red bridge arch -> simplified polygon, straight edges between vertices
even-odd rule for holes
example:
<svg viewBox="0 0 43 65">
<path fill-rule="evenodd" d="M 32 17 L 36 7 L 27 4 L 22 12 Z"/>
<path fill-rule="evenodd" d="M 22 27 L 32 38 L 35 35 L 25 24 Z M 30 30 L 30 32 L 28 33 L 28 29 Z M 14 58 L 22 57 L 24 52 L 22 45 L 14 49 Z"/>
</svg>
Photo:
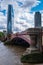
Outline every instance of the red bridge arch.
<svg viewBox="0 0 43 65">
<path fill-rule="evenodd" d="M 29 44 L 31 44 L 31 40 L 29 35 L 17 35 L 13 34 L 11 38 L 11 39 L 15 39 L 16 37 L 20 38 L 24 40 Z"/>
</svg>

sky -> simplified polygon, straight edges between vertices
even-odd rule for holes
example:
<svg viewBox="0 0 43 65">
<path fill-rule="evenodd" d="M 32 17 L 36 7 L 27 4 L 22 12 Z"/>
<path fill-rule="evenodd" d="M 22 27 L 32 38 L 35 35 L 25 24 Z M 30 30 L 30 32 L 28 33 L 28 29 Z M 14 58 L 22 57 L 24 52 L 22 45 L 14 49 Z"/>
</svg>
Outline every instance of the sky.
<svg viewBox="0 0 43 65">
<path fill-rule="evenodd" d="M 42 25 L 43 27 L 43 0 L 0 0 L 0 30 L 2 31 L 3 30 L 7 30 L 7 18 L 8 6 L 9 4 L 13 5 L 14 14 L 13 27 L 13 32 L 20 32 L 32 27 L 34 27 L 34 16 L 36 11 L 39 11 L 41 13 L 41 17 Z"/>
</svg>

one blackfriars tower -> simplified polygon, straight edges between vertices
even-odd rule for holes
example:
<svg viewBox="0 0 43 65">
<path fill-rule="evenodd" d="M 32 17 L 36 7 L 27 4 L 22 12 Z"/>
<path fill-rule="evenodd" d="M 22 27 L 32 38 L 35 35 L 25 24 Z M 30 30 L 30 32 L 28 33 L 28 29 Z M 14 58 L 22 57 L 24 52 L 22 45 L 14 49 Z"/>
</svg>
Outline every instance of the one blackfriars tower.
<svg viewBox="0 0 43 65">
<path fill-rule="evenodd" d="M 35 12 L 35 28 L 40 28 L 41 26 L 41 13 L 39 12 Z"/>
<path fill-rule="evenodd" d="M 7 21 L 7 33 L 10 34 L 12 33 L 12 23 L 15 21 L 12 20 L 14 16 L 12 15 L 14 15 L 13 11 L 13 7 L 10 3 L 8 6 L 8 10 Z"/>
</svg>

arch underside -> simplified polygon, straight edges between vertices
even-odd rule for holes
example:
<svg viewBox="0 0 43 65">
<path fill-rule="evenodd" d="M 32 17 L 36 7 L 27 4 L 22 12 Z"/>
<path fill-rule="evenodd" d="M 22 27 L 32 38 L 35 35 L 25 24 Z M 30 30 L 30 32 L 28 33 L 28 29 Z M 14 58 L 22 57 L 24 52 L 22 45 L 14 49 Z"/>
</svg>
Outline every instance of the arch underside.
<svg viewBox="0 0 43 65">
<path fill-rule="evenodd" d="M 14 39 L 12 40 L 14 44 L 20 45 L 24 46 L 29 47 L 30 45 L 27 41 L 22 38 L 18 37 L 14 37 L 16 38 L 12 38 Z"/>
</svg>

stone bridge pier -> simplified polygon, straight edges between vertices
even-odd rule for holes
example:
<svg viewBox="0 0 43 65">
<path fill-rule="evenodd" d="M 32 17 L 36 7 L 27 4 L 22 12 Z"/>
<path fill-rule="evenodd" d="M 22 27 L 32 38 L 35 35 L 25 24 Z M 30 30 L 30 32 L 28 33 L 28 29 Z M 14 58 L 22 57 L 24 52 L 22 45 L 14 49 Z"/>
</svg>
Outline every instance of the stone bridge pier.
<svg viewBox="0 0 43 65">
<path fill-rule="evenodd" d="M 30 36 L 31 40 L 31 41 L 30 47 L 33 48 L 37 48 L 41 53 L 42 49 L 42 32 L 41 28 L 30 28 L 28 32 Z"/>
</svg>

